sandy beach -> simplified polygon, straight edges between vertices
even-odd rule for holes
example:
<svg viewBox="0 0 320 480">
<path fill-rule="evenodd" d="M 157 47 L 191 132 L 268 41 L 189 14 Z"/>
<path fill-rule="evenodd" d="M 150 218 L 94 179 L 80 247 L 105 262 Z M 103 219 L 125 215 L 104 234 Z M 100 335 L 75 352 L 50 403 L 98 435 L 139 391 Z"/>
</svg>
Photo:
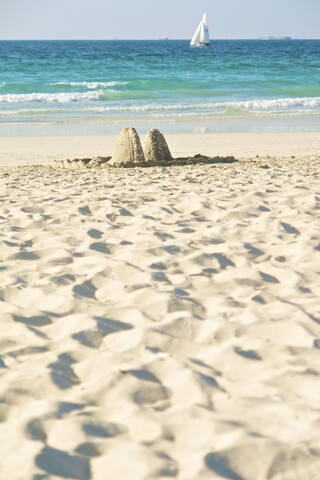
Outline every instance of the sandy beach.
<svg viewBox="0 0 320 480">
<path fill-rule="evenodd" d="M 320 138 L 318 133 L 262 134 L 166 135 L 173 155 L 234 155 L 236 163 L 142 168 L 62 168 L 53 161 L 112 154 L 115 136 L 0 138 L 0 211 L 1 233 L 0 262 L 0 477 L 7 480 L 58 480 L 65 477 L 79 480 L 216 479 L 247 480 L 319 480 L 320 476 L 320 311 L 319 307 L 320 233 Z"/>
<path fill-rule="evenodd" d="M 232 155 L 238 158 L 247 158 L 266 155 L 284 157 L 312 155 L 320 154 L 320 137 L 319 132 L 285 132 L 281 133 L 228 133 L 206 134 L 167 134 L 166 139 L 174 156 L 193 155 L 198 154 L 227 156 Z M 118 135 L 94 135 L 92 136 L 54 136 L 0 137 L 1 146 L 0 153 L 0 165 L 8 165 L 44 163 L 50 163 L 56 160 L 112 155 Z M 144 135 L 140 135 L 143 141 Z"/>
</svg>

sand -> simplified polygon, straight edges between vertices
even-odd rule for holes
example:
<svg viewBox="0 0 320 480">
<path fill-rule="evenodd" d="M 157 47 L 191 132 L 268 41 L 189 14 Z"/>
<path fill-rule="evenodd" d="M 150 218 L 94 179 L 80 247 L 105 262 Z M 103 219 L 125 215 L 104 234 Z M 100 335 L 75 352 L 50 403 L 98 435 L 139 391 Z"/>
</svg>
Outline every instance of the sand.
<svg viewBox="0 0 320 480">
<path fill-rule="evenodd" d="M 284 157 L 320 154 L 320 132 L 294 132 L 292 133 L 231 133 L 209 134 L 171 134 L 165 135 L 172 154 L 175 156 L 192 155 L 198 154 L 227 156 L 232 155 L 238 158 L 245 158 L 254 157 L 258 154 L 262 156 L 277 156 Z M 95 136 L 84 136 L 0 137 L 0 165 L 50 163 L 55 160 L 60 160 L 111 155 L 114 150 L 117 135 L 97 135 Z M 146 135 L 141 135 L 142 142 Z"/>
<path fill-rule="evenodd" d="M 294 159 L 289 156 L 297 152 L 291 144 L 285 158 L 245 158 L 232 164 L 122 169 L 61 169 L 49 165 L 0 167 L 0 202 L 1 241 L 0 254 L 0 473 L 4 480 L 56 480 L 64 478 L 83 480 L 206 479 L 257 480 L 319 480 L 320 467 L 320 314 L 319 307 L 320 203 L 319 180 L 320 156 L 316 149 Z M 16 148 L 16 163 L 26 161 Z M 198 145 L 190 153 L 208 153 Z M 48 148 L 44 162 L 53 154 Z M 102 154 L 99 147 L 91 155 Z M 270 149 L 283 148 L 272 143 Z"/>
</svg>

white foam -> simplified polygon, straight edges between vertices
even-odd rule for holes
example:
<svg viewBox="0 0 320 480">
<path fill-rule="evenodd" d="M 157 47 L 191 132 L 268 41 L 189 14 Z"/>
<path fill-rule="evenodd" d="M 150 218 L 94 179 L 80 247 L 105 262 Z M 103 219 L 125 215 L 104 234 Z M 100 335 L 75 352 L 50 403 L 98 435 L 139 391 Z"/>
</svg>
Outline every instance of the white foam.
<svg viewBox="0 0 320 480">
<path fill-rule="evenodd" d="M 103 95 L 103 91 L 99 91 L 89 92 L 82 92 L 84 93 L 76 92 L 46 93 L 15 94 L 6 94 L 0 95 L 0 103 L 12 103 L 35 102 L 60 103 L 66 103 L 79 101 L 86 100 L 97 100 Z"/>
<path fill-rule="evenodd" d="M 202 110 L 213 110 L 222 109 L 228 107 L 232 107 L 252 111 L 270 110 L 278 108 L 282 109 L 286 108 L 301 107 L 307 107 L 311 108 L 320 107 L 320 97 L 302 97 L 298 98 L 283 98 L 266 100 L 258 99 L 246 101 L 226 102 L 222 102 L 198 104 L 177 104 L 165 105 L 157 104 L 135 105 L 100 107 L 94 109 L 98 112 L 137 112 L 160 111 Z"/>
<path fill-rule="evenodd" d="M 227 108 L 236 108 L 255 113 L 263 113 L 282 112 L 288 110 L 292 113 L 298 109 L 305 111 L 309 109 L 315 111 L 315 109 L 320 107 L 320 97 L 308 97 L 265 99 L 257 99 L 242 101 L 237 101 L 206 103 L 194 104 L 195 103 L 178 104 L 164 104 L 154 103 L 142 104 L 132 103 L 132 99 L 127 99 L 119 100 L 115 103 L 109 104 L 104 89 L 90 91 L 78 92 L 42 93 L 18 94 L 0 94 L 0 103 L 6 104 L 32 102 L 53 103 L 61 103 L 80 102 L 100 99 L 106 101 L 100 106 L 95 108 L 91 108 L 90 111 L 100 113 L 111 112 L 164 112 L 203 111 L 221 113 Z M 115 90 L 109 89 L 108 94 L 119 93 Z"/>
<path fill-rule="evenodd" d="M 201 109 L 199 108 L 207 109 L 211 109 L 215 104 L 186 104 L 188 105 L 180 104 L 168 105 L 156 104 L 134 105 L 130 105 L 122 106 L 116 105 L 105 107 L 96 107 L 89 110 L 99 113 L 110 112 L 137 112 L 160 111 L 169 111 L 186 110 Z"/>
<path fill-rule="evenodd" d="M 231 102 L 227 102 L 223 105 L 227 106 L 243 108 L 250 110 L 265 110 L 275 108 L 282 108 L 303 107 L 307 107 L 312 108 L 320 106 L 320 97 L 298 97 L 296 98 L 288 98 L 266 99 L 257 99 L 245 101 Z"/>
<path fill-rule="evenodd" d="M 65 82 L 61 81 L 61 82 L 50 83 L 49 85 L 51 86 L 62 85 L 76 87 L 85 87 L 89 89 L 95 89 L 103 87 L 105 88 L 112 87 L 119 85 L 125 85 L 129 82 L 112 81 L 108 82 L 98 82 L 100 81 L 92 82 L 84 82 L 86 81 L 80 82 Z"/>
<path fill-rule="evenodd" d="M 57 113 L 61 113 L 69 110 L 62 108 L 46 108 L 48 109 L 40 108 L 31 109 L 20 108 L 22 109 L 18 109 L 12 110 L 13 109 L 4 110 L 0 110 L 0 116 L 4 116 L 31 115 L 35 116 L 38 115 L 52 114 Z"/>
<path fill-rule="evenodd" d="M 0 84 L 0 88 L 5 86 L 6 84 L 6 82 L 1 82 Z"/>
</svg>

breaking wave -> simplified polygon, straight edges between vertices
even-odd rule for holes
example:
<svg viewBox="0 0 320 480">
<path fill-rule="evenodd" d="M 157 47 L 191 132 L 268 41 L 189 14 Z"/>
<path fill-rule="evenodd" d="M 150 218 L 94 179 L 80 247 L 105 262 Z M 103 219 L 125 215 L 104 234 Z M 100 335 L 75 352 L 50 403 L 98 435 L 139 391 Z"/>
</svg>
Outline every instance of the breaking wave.
<svg viewBox="0 0 320 480">
<path fill-rule="evenodd" d="M 320 97 L 311 98 L 307 97 L 301 98 L 290 98 L 267 100 L 258 99 L 245 101 L 221 102 L 207 103 L 195 104 L 197 103 L 179 104 L 169 104 L 165 105 L 156 103 L 152 104 L 130 105 L 125 105 L 121 106 L 117 105 L 111 106 L 96 107 L 94 111 L 101 112 L 131 112 L 164 111 L 191 110 L 218 110 L 231 113 L 266 111 L 273 111 L 277 109 L 310 108 L 320 107 Z"/>
<path fill-rule="evenodd" d="M 183 103 L 149 102 L 153 97 L 150 91 L 145 93 L 128 90 L 124 90 L 120 92 L 112 89 L 105 90 L 101 89 L 82 92 L 38 93 L 0 94 L 0 104 L 18 104 L 36 102 L 43 104 L 67 104 L 73 102 L 78 102 L 82 105 L 91 101 L 100 101 L 95 107 L 91 106 L 90 110 L 98 113 L 109 112 L 127 112 L 176 111 L 210 111 L 218 113 L 232 114 L 270 112 L 292 112 L 298 109 L 303 111 L 312 110 L 317 110 L 320 106 L 320 97 L 297 97 L 266 99 L 259 99 L 203 103 L 189 102 Z"/>
<path fill-rule="evenodd" d="M 58 82 L 51 83 L 48 85 L 53 86 L 62 85 L 66 86 L 77 87 L 85 87 L 91 90 L 91 89 L 95 89 L 103 87 L 104 88 L 119 86 L 127 85 L 128 82 L 116 81 L 102 82 L 98 81 L 86 82 L 87 81 L 79 82 L 68 82 L 60 81 Z"/>
<path fill-rule="evenodd" d="M 225 102 L 225 106 L 229 106 L 239 108 L 244 108 L 250 110 L 265 110 L 277 108 L 309 107 L 309 108 L 320 107 L 320 97 L 297 97 L 295 98 L 287 98 L 265 99 L 257 99 L 244 101 L 232 102 Z"/>
<path fill-rule="evenodd" d="M 99 91 L 87 92 L 72 92 L 50 93 L 41 93 L 19 94 L 6 94 L 0 95 L 0 103 L 13 103 L 36 102 L 59 103 L 65 103 L 99 99 L 103 95 L 103 91 Z"/>
</svg>

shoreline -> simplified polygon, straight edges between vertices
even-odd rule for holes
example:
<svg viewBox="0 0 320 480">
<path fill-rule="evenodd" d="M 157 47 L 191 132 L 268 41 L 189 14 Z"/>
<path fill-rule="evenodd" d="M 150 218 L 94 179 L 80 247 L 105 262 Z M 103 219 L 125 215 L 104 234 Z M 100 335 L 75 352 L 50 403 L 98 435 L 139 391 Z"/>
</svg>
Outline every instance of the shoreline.
<svg viewBox="0 0 320 480">
<path fill-rule="evenodd" d="M 199 153 L 210 156 L 233 156 L 238 159 L 247 159 L 258 156 L 287 157 L 300 157 L 320 154 L 320 134 L 316 132 L 304 132 L 286 133 L 246 133 L 190 134 L 169 134 L 165 136 L 173 157 L 188 155 L 194 155 Z M 74 136 L 0 137 L 0 166 L 11 166 L 29 164 L 49 164 L 56 160 L 62 160 L 78 158 L 89 158 L 112 155 L 116 141 L 118 135 L 98 135 L 94 136 Z M 145 135 L 140 135 L 142 141 Z"/>
</svg>

